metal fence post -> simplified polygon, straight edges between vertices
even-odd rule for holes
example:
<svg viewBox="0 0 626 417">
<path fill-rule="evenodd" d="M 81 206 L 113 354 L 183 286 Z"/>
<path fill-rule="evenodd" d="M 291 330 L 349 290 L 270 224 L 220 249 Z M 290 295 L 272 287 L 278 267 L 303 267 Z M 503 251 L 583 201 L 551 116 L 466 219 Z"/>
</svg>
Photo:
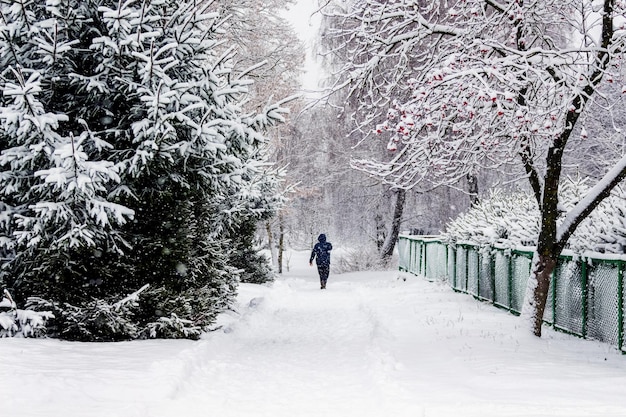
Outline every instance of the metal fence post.
<svg viewBox="0 0 626 417">
<path fill-rule="evenodd" d="M 558 267 L 558 263 L 557 265 L 552 272 L 552 284 L 551 282 L 552 288 L 551 286 L 552 294 L 552 316 L 553 326 L 557 326 L 557 276 L 556 271 Z"/>
<path fill-rule="evenodd" d="M 619 260 L 618 265 L 618 346 L 621 351 L 623 351 L 624 339 L 624 288 L 623 282 L 624 274 L 624 262 Z"/>
<path fill-rule="evenodd" d="M 509 311 L 512 311 L 512 304 L 513 304 L 512 300 L 513 294 L 512 290 L 513 272 L 513 254 L 512 254 L 507 258 L 509 259 L 508 266 L 508 277 L 507 275 L 508 283 L 508 290 L 507 288 L 508 294 L 507 293 L 508 298 L 508 303 L 507 307 Z"/>
<path fill-rule="evenodd" d="M 424 242 L 424 275 L 426 278 L 430 278 L 428 275 L 428 260 L 426 256 L 426 254 L 428 251 L 428 243 Z"/>
<path fill-rule="evenodd" d="M 411 239 L 411 258 L 409 261 L 409 268 L 411 268 L 411 273 L 415 274 L 417 272 L 415 269 L 415 259 L 417 258 L 417 254 L 415 248 L 417 245 L 417 240 L 415 240 Z"/>
<path fill-rule="evenodd" d="M 480 250 L 477 250 L 477 256 L 476 277 L 476 293 L 477 291 L 476 297 L 480 298 L 480 269 L 482 258 L 482 256 Z M 478 248 L 474 248 L 475 250 Z"/>
<path fill-rule="evenodd" d="M 489 248 L 490 266 L 490 275 L 491 295 L 492 303 L 496 303 L 496 282 L 495 278 L 496 264 L 496 257 L 494 251 L 493 253 L 493 248 Z"/>
<path fill-rule="evenodd" d="M 407 253 L 408 255 L 408 259 L 404 259 L 404 262 L 406 271 L 410 271 L 411 248 L 410 243 L 411 243 L 409 239 L 405 237 L 402 238 L 406 240 L 405 247 L 406 245 L 405 258 Z"/>
<path fill-rule="evenodd" d="M 585 339 L 587 335 L 588 317 L 588 289 L 587 282 L 588 284 L 587 269 L 587 264 L 585 261 L 581 261 L 581 275 L 582 297 L 582 335 Z"/>
<path fill-rule="evenodd" d="M 416 271 L 418 275 L 422 275 L 422 260 L 423 242 L 419 240 L 418 245 L 418 249 L 416 252 Z"/>
<path fill-rule="evenodd" d="M 446 253 L 445 260 L 446 258 L 445 271 L 445 275 L 448 280 L 449 278 L 449 258 L 448 247 L 449 246 L 445 245 Z"/>
<path fill-rule="evenodd" d="M 417 259 L 417 249 L 418 241 L 416 240 L 411 240 L 411 271 L 413 274 L 417 274 L 417 272 L 415 269 L 415 262 Z"/>
<path fill-rule="evenodd" d="M 454 243 L 453 250 L 453 258 L 454 256 L 453 263 L 452 278 L 453 288 L 456 289 L 457 285 L 457 255 L 458 245 Z"/>
<path fill-rule="evenodd" d="M 465 277 L 464 292 L 468 294 L 469 278 L 469 248 L 466 246 L 463 247 L 465 254 Z"/>
</svg>

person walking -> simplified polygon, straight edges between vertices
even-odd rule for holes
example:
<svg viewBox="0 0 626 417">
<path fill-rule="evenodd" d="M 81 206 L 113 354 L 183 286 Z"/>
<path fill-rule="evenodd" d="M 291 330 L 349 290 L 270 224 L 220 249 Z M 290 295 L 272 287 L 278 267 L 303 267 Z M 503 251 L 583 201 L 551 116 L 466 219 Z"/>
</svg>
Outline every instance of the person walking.
<svg viewBox="0 0 626 417">
<path fill-rule="evenodd" d="M 312 251 L 309 263 L 311 267 L 315 258 L 320 279 L 321 289 L 325 289 L 329 274 L 330 266 L 330 252 L 332 249 L 332 244 L 326 240 L 326 234 L 320 234 L 318 238 L 318 243 L 316 243 Z"/>
</svg>

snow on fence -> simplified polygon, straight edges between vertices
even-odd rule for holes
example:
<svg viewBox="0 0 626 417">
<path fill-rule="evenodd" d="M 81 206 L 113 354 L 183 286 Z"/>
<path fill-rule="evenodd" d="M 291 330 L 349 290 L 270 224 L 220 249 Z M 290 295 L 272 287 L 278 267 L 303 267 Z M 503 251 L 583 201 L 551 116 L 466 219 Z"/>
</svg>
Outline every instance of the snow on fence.
<svg viewBox="0 0 626 417">
<path fill-rule="evenodd" d="M 472 295 L 479 299 L 490 302 L 515 314 L 520 313 L 533 255 L 532 251 L 466 244 L 446 244 L 431 236 L 415 236 L 401 235 L 398 244 L 400 269 L 430 279 L 447 281 L 454 290 Z M 568 255 L 561 256 L 552 277 L 548 302 L 543 320 L 557 329 L 581 337 L 609 343 L 625 353 L 624 336 L 625 329 L 624 320 L 624 273 L 626 257 L 617 255 L 611 257 L 599 253 L 587 254 L 583 257 Z"/>
</svg>

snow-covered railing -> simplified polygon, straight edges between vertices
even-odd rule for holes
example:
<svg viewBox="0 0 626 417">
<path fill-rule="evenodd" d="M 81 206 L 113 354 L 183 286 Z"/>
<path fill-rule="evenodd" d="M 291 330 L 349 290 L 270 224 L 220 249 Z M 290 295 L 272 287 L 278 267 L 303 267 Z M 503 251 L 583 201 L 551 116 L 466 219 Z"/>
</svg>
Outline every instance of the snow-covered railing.
<svg viewBox="0 0 626 417">
<path fill-rule="evenodd" d="M 418 236 L 400 235 L 399 244 L 399 269 L 431 279 L 447 281 L 454 290 L 466 293 L 518 314 L 521 310 L 533 254 L 533 248 L 507 248 L 495 246 L 480 246 L 467 243 L 444 244 L 434 236 Z M 566 252 L 560 258 L 552 278 L 548 301 L 543 320 L 555 328 L 582 337 L 602 341 L 617 347 L 626 354 L 624 314 L 625 305 L 624 294 L 624 272 L 626 265 L 626 257 L 618 255 L 609 256 L 601 253 L 589 253 L 579 256 Z"/>
</svg>

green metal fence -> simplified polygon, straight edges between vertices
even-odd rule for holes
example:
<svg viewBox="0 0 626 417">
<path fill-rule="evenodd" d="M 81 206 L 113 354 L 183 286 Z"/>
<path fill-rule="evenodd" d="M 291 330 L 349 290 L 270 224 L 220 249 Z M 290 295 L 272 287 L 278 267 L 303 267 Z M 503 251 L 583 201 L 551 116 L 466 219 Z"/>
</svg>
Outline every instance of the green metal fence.
<svg viewBox="0 0 626 417">
<path fill-rule="evenodd" d="M 399 269 L 434 280 L 446 280 L 454 290 L 470 294 L 516 314 L 520 313 L 530 271 L 533 253 L 529 251 L 461 244 L 450 245 L 442 243 L 436 237 L 400 235 L 399 244 Z M 625 330 L 624 313 L 626 306 L 624 298 L 624 273 L 626 257 L 622 256 L 607 257 L 601 253 L 583 257 L 561 256 L 552 276 L 549 296 L 543 320 L 557 329 L 582 337 L 609 343 L 625 353 L 624 334 Z"/>
</svg>

